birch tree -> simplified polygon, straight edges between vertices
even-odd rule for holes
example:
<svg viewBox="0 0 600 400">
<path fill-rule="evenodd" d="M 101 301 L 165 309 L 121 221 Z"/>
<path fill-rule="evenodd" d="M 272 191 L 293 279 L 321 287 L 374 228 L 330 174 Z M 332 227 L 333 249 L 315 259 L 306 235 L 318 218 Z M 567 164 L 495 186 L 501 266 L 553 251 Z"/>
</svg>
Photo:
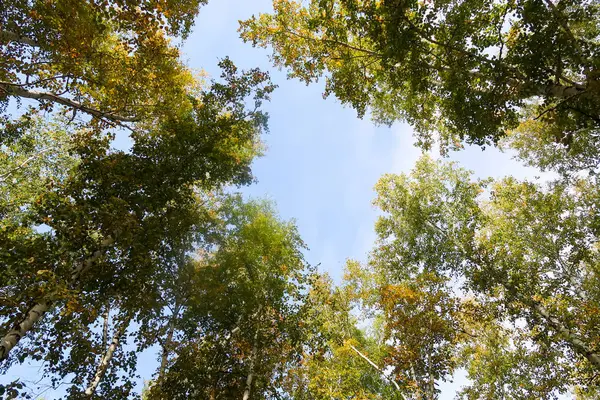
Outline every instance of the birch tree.
<svg viewBox="0 0 600 400">
<path fill-rule="evenodd" d="M 398 120 L 409 122 L 415 129 L 419 144 L 427 148 L 437 140 L 443 149 L 461 147 L 462 141 L 484 146 L 494 143 L 525 120 L 541 121 L 553 131 L 542 138 L 567 148 L 580 133 L 593 130 L 593 147 L 598 147 L 599 111 L 598 61 L 600 48 L 598 18 L 600 11 L 596 2 L 538 0 L 500 1 L 484 1 L 324 0 L 305 1 L 275 0 L 273 13 L 256 16 L 242 22 L 240 28 L 242 38 L 256 46 L 273 48 L 273 64 L 287 70 L 291 76 L 309 84 L 323 77 L 325 81 L 325 96 L 334 95 L 344 104 L 352 106 L 361 118 L 369 109 L 376 122 L 388 124 Z"/>
<path fill-rule="evenodd" d="M 0 66 L 0 104 L 3 110 L 11 99 L 24 100 L 34 107 L 27 112 L 55 109 L 96 128 L 124 127 L 130 129 L 144 131 L 158 120 L 177 117 L 188 111 L 192 105 L 188 97 L 198 88 L 193 73 L 180 62 L 178 49 L 170 38 L 185 38 L 189 33 L 194 19 L 203 0 L 192 0 L 179 2 L 149 1 L 76 1 L 68 0 L 50 1 L 10 1 L 4 2 L 0 13 L 0 50 L 3 60 Z"/>
<path fill-rule="evenodd" d="M 166 373 L 152 385 L 147 398 L 173 398 L 224 399 L 229 398 L 250 399 L 261 398 L 278 393 L 279 378 L 296 359 L 301 350 L 303 328 L 301 320 L 302 296 L 308 270 L 301 253 L 303 245 L 293 224 L 279 220 L 270 205 L 263 202 L 251 202 L 244 204 L 239 198 L 232 200 L 226 220 L 226 232 L 213 251 L 200 255 L 195 264 L 197 274 L 191 299 L 183 315 L 184 326 L 182 330 L 180 344 L 173 349 L 177 357 L 169 363 Z"/>
<path fill-rule="evenodd" d="M 302 361 L 292 368 L 286 377 L 284 389 L 294 399 L 393 399 L 404 400 L 408 398 L 405 382 L 399 381 L 389 369 L 390 365 L 386 359 L 389 354 L 379 319 L 369 314 L 370 323 L 368 328 L 359 329 L 358 324 L 365 326 L 365 321 L 359 321 L 354 312 L 360 305 L 359 297 L 350 281 L 345 278 L 342 285 L 336 287 L 327 275 L 319 275 L 313 280 L 307 300 L 307 311 L 304 321 L 310 333 L 304 343 Z M 363 280 L 353 279 L 354 284 Z M 357 268 L 351 271 L 361 273 Z"/>
<path fill-rule="evenodd" d="M 50 188 L 43 189 L 30 205 L 26 229 L 12 225 L 3 231 L 6 246 L 1 259 L 13 276 L 3 289 L 13 300 L 15 306 L 3 308 L 5 326 L 0 347 L 1 359 L 7 359 L 12 349 L 55 307 L 67 313 L 105 303 L 106 295 L 120 295 L 128 301 L 140 303 L 140 298 L 133 298 L 145 281 L 151 286 L 153 276 L 161 267 L 161 256 L 184 243 L 190 244 L 189 235 L 208 218 L 197 200 L 199 195 L 227 184 L 247 184 L 253 179 L 248 165 L 260 151 L 260 134 L 267 120 L 258 108 L 271 91 L 267 75 L 257 70 L 240 73 L 228 59 L 221 63 L 224 71 L 223 79 L 205 90 L 191 112 L 183 119 L 157 126 L 157 135 L 136 137 L 136 142 L 130 154 L 110 149 L 110 137 L 92 130 L 79 129 L 69 140 L 71 151 L 81 162 L 65 173 L 64 179 L 52 181 Z M 254 110 L 246 110 L 247 98 L 255 99 Z M 34 229 L 44 223 L 50 231 L 39 232 Z M 22 361 L 27 353 L 23 353 L 17 358 Z"/>
<path fill-rule="evenodd" d="M 469 319 L 506 324 L 512 328 L 504 332 L 516 343 L 522 343 L 513 356 L 530 367 L 523 367 L 531 381 L 536 381 L 535 375 L 544 376 L 540 366 L 553 371 L 544 382 L 547 395 L 559 393 L 570 386 L 580 386 L 584 391 L 597 380 L 599 324 L 595 316 L 599 303 L 597 290 L 598 270 L 598 186 L 595 179 L 551 182 L 546 187 L 530 182 L 522 182 L 509 178 L 495 182 L 472 180 L 469 173 L 455 166 L 422 158 L 410 175 L 385 175 L 378 184 L 376 203 L 384 213 L 376 225 L 380 243 L 373 253 L 391 275 L 400 276 L 424 270 L 461 282 L 456 288 L 465 299 L 481 305 L 474 308 L 487 311 Z M 465 330 L 475 346 L 484 345 L 478 340 L 487 340 L 486 335 L 467 329 L 471 306 L 466 302 L 453 319 L 461 330 Z M 522 389 L 516 384 L 506 389 L 515 395 Z M 436 308 L 436 319 L 444 316 L 443 308 Z M 534 358 L 535 350 L 546 355 L 543 360 Z M 470 377 L 476 381 L 484 375 L 475 374 Z M 526 398 L 537 398 L 534 390 Z M 469 362 L 479 362 L 478 356 Z M 480 364 L 492 368 L 494 364 Z"/>
</svg>

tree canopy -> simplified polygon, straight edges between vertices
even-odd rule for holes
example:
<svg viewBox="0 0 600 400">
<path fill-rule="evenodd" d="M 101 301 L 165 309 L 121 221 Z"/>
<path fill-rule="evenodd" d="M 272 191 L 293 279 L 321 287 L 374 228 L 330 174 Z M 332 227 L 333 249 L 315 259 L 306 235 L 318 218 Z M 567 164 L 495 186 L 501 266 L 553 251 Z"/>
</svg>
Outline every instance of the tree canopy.
<svg viewBox="0 0 600 400">
<path fill-rule="evenodd" d="M 422 158 L 410 175 L 386 175 L 378 182 L 376 203 L 384 213 L 375 226 L 380 240 L 372 255 L 371 263 L 376 274 L 380 274 L 381 308 L 388 322 L 390 333 L 398 336 L 399 349 L 414 355 L 415 349 L 424 348 L 424 352 L 416 354 L 418 362 L 433 363 L 429 367 L 439 368 L 443 373 L 430 373 L 431 379 L 437 380 L 453 368 L 457 359 L 466 367 L 473 384 L 462 392 L 465 398 L 552 398 L 575 385 L 585 391 L 597 386 L 597 372 L 600 367 L 598 308 L 598 184 L 595 179 L 582 179 L 567 183 L 560 181 L 542 185 L 510 178 L 495 181 L 474 181 L 468 172 L 454 165 Z M 408 364 L 397 363 L 396 374 L 407 374 Z"/>
<path fill-rule="evenodd" d="M 178 1 L 83 1 L 71 0 L 49 1 L 5 1 L 0 14 L 0 42 L 3 58 L 0 68 L 0 106 L 5 110 L 10 98 L 37 100 L 38 106 L 29 111 L 59 108 L 73 119 L 80 119 L 97 128 L 121 126 L 137 130 L 147 130 L 157 121 L 180 118 L 193 108 L 192 99 L 198 91 L 197 77 L 179 59 L 179 49 L 173 44 L 174 38 L 187 36 L 202 0 Z"/>
<path fill-rule="evenodd" d="M 384 175 L 375 186 L 376 240 L 365 260 L 347 260 L 343 277 L 337 281 L 305 260 L 308 252 L 295 221 L 282 218 L 271 201 L 249 198 L 236 190 L 255 181 L 251 164 L 264 151 L 261 139 L 269 118 L 262 108 L 275 88 L 268 74 L 258 69 L 241 70 L 227 57 L 220 60 L 221 76 L 212 78 L 187 66 L 179 53 L 204 0 L 84 0 L 6 0 L 0 10 L 0 375 L 24 364 L 39 363 L 37 382 L 1 380 L 0 399 L 38 398 L 37 390 L 64 388 L 64 399 L 288 399 L 439 400 L 442 384 L 464 371 L 468 379 L 457 394 L 458 399 L 556 399 L 571 392 L 578 400 L 596 399 L 600 393 L 600 167 L 600 7 L 596 1 L 490 0 L 275 0 L 274 11 L 240 22 L 241 39 L 273 50 L 272 62 L 307 84 L 325 78 L 325 92 L 381 123 L 410 122 L 424 150 L 438 141 L 444 154 L 465 144 L 509 146 L 524 163 L 559 173 L 543 183 L 515 178 L 481 179 L 454 163 L 422 155 L 410 173 Z M 137 363 L 148 353 L 156 357 L 157 369 L 147 376 L 141 395 L 134 381 L 142 377 Z M 129 135 L 130 149 L 113 148 L 116 134 Z"/>
<path fill-rule="evenodd" d="M 600 44 L 598 40 L 600 8 L 596 2 L 561 1 L 556 4 L 550 0 L 496 1 L 313 0 L 303 3 L 292 0 L 275 0 L 273 14 L 263 14 L 241 22 L 240 31 L 243 39 L 261 47 L 272 47 L 274 64 L 286 69 L 291 77 L 310 83 L 324 76 L 326 82 L 325 95 L 334 94 L 342 103 L 351 105 L 361 118 L 369 109 L 376 121 L 388 124 L 398 120 L 408 121 L 414 128 L 420 144 L 427 148 L 436 140 L 446 149 L 460 147 L 461 141 L 482 145 L 494 144 L 522 121 L 533 119 L 543 125 L 551 141 L 568 145 L 584 132 L 593 136 L 594 147 L 598 146 L 600 99 L 598 77 Z"/>
</svg>

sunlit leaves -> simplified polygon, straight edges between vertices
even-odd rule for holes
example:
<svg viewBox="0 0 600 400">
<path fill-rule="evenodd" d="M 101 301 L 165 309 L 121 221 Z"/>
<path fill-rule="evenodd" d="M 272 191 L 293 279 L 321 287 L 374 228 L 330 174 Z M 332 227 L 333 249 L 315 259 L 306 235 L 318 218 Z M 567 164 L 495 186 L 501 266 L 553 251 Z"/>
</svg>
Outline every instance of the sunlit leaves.
<svg viewBox="0 0 600 400">
<path fill-rule="evenodd" d="M 597 62 L 600 49 L 598 41 L 598 8 L 596 4 L 567 1 L 556 5 L 549 1 L 421 1 L 335 0 L 300 2 L 289 0 L 276 0 L 273 14 L 263 14 L 241 22 L 241 38 L 258 46 L 273 48 L 273 64 L 285 68 L 291 76 L 309 83 L 321 78 L 326 80 L 325 95 L 333 94 L 343 103 L 351 105 L 361 118 L 369 109 L 376 121 L 388 124 L 398 120 L 407 121 L 414 126 L 420 145 L 428 147 L 437 140 L 443 150 L 462 147 L 461 141 L 482 145 L 493 144 L 521 122 L 542 114 L 550 130 L 557 130 L 557 138 L 539 137 L 545 145 L 556 143 L 569 146 L 565 139 L 591 128 L 596 148 L 599 114 Z M 521 114 L 520 110 L 534 99 L 534 116 Z"/>
<path fill-rule="evenodd" d="M 377 225 L 380 241 L 373 254 L 373 265 L 382 272 L 383 292 L 381 301 L 388 315 L 386 321 L 399 344 L 416 342 L 398 349 L 396 364 L 402 365 L 402 360 L 412 360 L 415 366 L 435 358 L 436 352 L 414 353 L 417 348 L 442 340 L 442 344 L 434 347 L 440 356 L 440 361 L 451 369 L 460 348 L 471 349 L 461 355 L 475 384 L 463 392 L 465 398 L 508 396 L 519 398 L 551 397 L 573 385 L 579 385 L 584 391 L 598 366 L 594 355 L 598 350 L 599 325 L 593 310 L 598 303 L 597 290 L 592 288 L 598 280 L 598 187 L 595 179 L 552 182 L 545 186 L 509 178 L 495 182 L 473 182 L 470 174 L 450 164 L 424 159 L 420 160 L 410 175 L 386 176 L 379 182 L 377 203 L 384 212 Z M 521 364 L 521 369 L 531 383 L 525 384 L 510 370 Z"/>
</svg>

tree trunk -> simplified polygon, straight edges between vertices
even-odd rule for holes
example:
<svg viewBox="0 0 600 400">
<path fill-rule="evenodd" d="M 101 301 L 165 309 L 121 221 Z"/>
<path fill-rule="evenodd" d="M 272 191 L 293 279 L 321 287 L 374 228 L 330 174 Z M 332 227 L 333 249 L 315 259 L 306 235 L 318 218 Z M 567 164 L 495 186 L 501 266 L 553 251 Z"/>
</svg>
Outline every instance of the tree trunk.
<svg viewBox="0 0 600 400">
<path fill-rule="evenodd" d="M 416 398 L 418 400 L 423 400 L 423 397 L 421 393 L 421 381 L 420 377 L 417 377 L 414 366 L 413 362 L 411 360 L 410 365 L 410 376 L 411 374 L 413 380 L 416 385 L 417 389 Z"/>
<path fill-rule="evenodd" d="M 250 396 L 253 379 L 254 373 L 254 367 L 257 351 L 258 329 L 255 331 L 253 346 L 250 358 L 249 370 L 246 382 L 246 387 L 243 396 L 243 400 L 249 400 Z"/>
<path fill-rule="evenodd" d="M 533 306 L 534 310 L 548 322 L 550 326 L 560 333 L 563 338 L 570 344 L 574 351 L 584 356 L 596 369 L 600 369 L 600 354 L 592 350 L 578 335 L 574 333 L 560 321 L 556 317 L 552 316 L 548 310 L 542 305 L 536 302 Z"/>
<path fill-rule="evenodd" d="M 427 356 L 428 362 L 428 383 L 427 390 L 428 394 L 427 398 L 430 400 L 435 400 L 436 396 L 435 395 L 435 381 L 433 377 L 431 361 L 431 353 L 432 349 L 430 348 Z"/>
<path fill-rule="evenodd" d="M 0 361 L 4 360 L 8 357 L 9 353 L 17 344 L 20 340 L 43 316 L 51 307 L 51 301 L 44 301 L 37 304 L 30 309 L 23 320 L 3 337 L 0 343 Z"/>
<path fill-rule="evenodd" d="M 176 304 L 174 309 L 173 314 L 170 320 L 167 335 L 165 340 L 162 344 L 162 348 L 161 363 L 159 369 L 158 379 L 160 380 L 164 375 L 168 362 L 169 352 L 170 354 L 174 334 L 175 328 L 175 322 L 178 317 L 180 309 L 180 305 Z"/>
<path fill-rule="evenodd" d="M 4 360 L 8 357 L 9 353 L 18 343 L 22 337 L 26 335 L 51 307 L 52 303 L 51 299 L 43 299 L 31 308 L 26 314 L 22 321 L 5 335 L 0 342 L 0 361 Z M 97 250 L 92 256 L 75 267 L 71 277 L 71 284 L 77 282 L 81 276 L 102 254 L 102 250 Z M 101 247 L 105 248 L 115 241 L 109 236 L 101 242 Z"/>
<path fill-rule="evenodd" d="M 350 345 L 350 348 L 354 351 L 362 358 L 366 361 L 374 368 L 379 372 L 381 373 L 384 378 L 393 384 L 397 391 L 400 391 L 400 388 L 396 381 L 386 376 L 384 371 L 379 367 L 371 360 L 352 345 Z M 401 396 L 404 400 L 404 397 L 401 393 Z"/>
<path fill-rule="evenodd" d="M 110 313 L 110 301 L 108 301 L 106 306 L 106 310 L 104 314 L 103 334 L 102 341 L 102 346 L 105 347 L 107 343 L 108 337 L 108 329 Z"/>
<path fill-rule="evenodd" d="M 85 393 L 86 396 L 91 397 L 95 392 L 105 373 L 120 342 L 121 337 L 125 332 L 129 324 L 130 319 L 128 318 L 119 328 L 115 333 L 112 339 L 111 343 L 105 353 L 98 365 L 94 378 L 88 387 L 86 388 Z"/>
<path fill-rule="evenodd" d="M 560 98 L 560 99 L 572 97 L 576 95 L 580 94 L 586 91 L 586 88 L 580 85 L 571 85 L 569 86 L 557 84 L 551 84 L 539 89 L 543 90 L 543 94 L 544 94 L 550 97 Z"/>
</svg>

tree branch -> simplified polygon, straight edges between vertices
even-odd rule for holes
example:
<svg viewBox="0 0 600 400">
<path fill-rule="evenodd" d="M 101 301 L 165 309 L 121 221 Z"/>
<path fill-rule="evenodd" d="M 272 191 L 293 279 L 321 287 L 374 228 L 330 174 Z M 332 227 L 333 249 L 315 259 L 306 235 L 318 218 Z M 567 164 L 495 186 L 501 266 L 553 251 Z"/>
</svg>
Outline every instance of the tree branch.
<svg viewBox="0 0 600 400">
<path fill-rule="evenodd" d="M 567 341 L 576 352 L 584 356 L 596 369 L 600 369 L 600 354 L 592 350 L 578 335 L 573 332 L 554 316 L 542 305 L 537 302 L 533 304 L 533 310 L 545 319 L 551 327 L 558 331 L 563 338 Z"/>
<path fill-rule="evenodd" d="M 36 158 L 40 156 L 46 152 L 53 149 L 52 147 L 48 147 L 41 150 L 28 158 L 19 165 L 13 168 L 7 172 L 1 175 L 0 176 L 0 182 L 3 182 L 15 172 L 21 169 L 30 162 Z"/>
<path fill-rule="evenodd" d="M 133 122 L 139 120 L 135 117 L 129 117 L 110 112 L 105 112 L 86 106 L 81 103 L 65 97 L 49 92 L 42 92 L 24 89 L 21 85 L 0 81 L 0 91 L 4 92 L 8 95 L 19 97 L 32 99 L 40 101 L 48 101 L 60 104 L 81 111 L 97 118 L 111 121 L 116 123 Z"/>
<path fill-rule="evenodd" d="M 40 301 L 34 302 L 34 305 L 25 314 L 21 321 L 15 324 L 13 328 L 3 337 L 0 340 L 0 362 L 8 358 L 9 353 L 18 343 L 39 321 L 52 306 L 53 302 L 53 298 L 44 298 Z M 76 264 L 71 275 L 71 283 L 76 283 L 84 272 L 91 267 L 92 264 L 101 257 L 104 248 L 110 245 L 114 242 L 113 238 L 109 236 L 101 242 L 101 248 L 93 253 L 93 255 L 82 262 Z"/>
<path fill-rule="evenodd" d="M 553 0 L 544 0 L 550 9 L 552 13 L 558 21 L 561 27 L 567 35 L 574 43 L 578 43 L 578 41 L 573 34 L 568 25 L 566 20 L 560 11 L 552 1 Z"/>
<path fill-rule="evenodd" d="M 4 30 L 0 30 L 0 39 L 3 43 L 4 41 L 9 42 L 16 42 L 22 44 L 23 44 L 34 47 L 40 47 L 38 43 L 26 37 L 22 36 L 19 35 L 13 32 Z"/>
<path fill-rule="evenodd" d="M 400 388 L 396 381 L 387 376 L 383 370 L 372 361 L 365 355 L 362 353 L 352 345 L 349 345 L 352 350 L 354 351 L 362 358 L 366 361 L 374 368 L 384 376 L 384 378 L 393 384 L 399 393 L 403 400 L 405 398 L 401 392 L 400 393 Z"/>
<path fill-rule="evenodd" d="M 92 397 L 105 374 L 116 350 L 120 344 L 120 340 L 127 328 L 132 317 L 128 317 L 116 331 L 113 337 L 110 345 L 106 351 L 97 367 L 97 370 L 92 381 L 86 389 L 85 392 L 86 397 Z"/>
<path fill-rule="evenodd" d="M 347 43 L 341 42 L 337 40 L 326 38 L 313 38 L 302 35 L 288 29 L 285 29 L 286 32 L 290 34 L 300 38 L 306 40 L 317 42 L 319 41 L 329 43 L 336 44 L 340 46 L 345 47 L 349 49 L 367 54 L 367 55 L 381 58 L 383 55 L 379 53 L 373 51 L 358 47 L 352 45 Z"/>
</svg>

